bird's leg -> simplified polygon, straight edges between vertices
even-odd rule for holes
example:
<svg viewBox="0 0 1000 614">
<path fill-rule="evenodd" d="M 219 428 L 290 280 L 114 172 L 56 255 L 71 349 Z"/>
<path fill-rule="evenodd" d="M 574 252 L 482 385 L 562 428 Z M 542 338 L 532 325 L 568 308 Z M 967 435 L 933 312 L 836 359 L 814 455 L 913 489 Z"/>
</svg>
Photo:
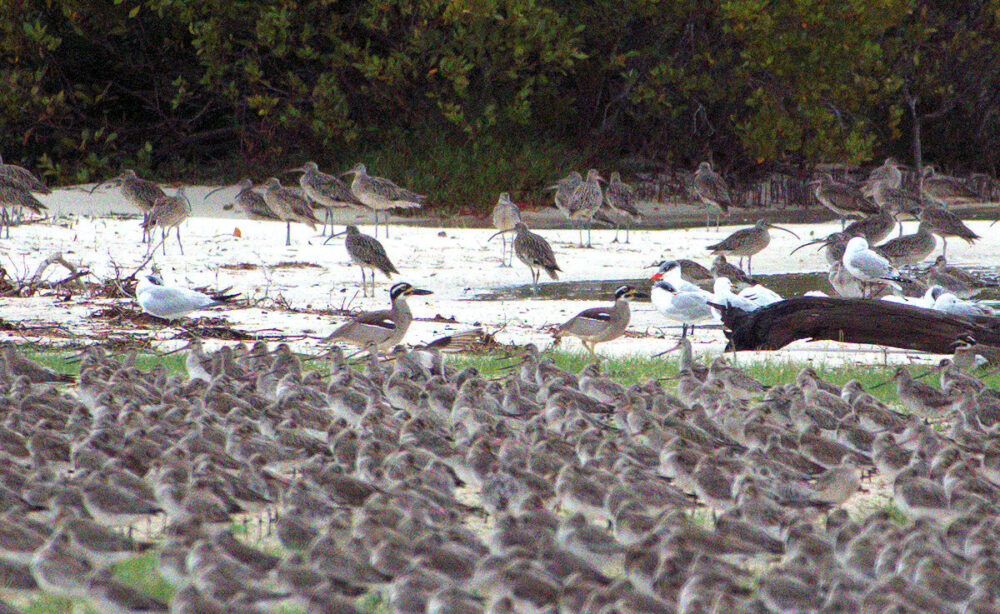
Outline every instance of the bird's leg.
<svg viewBox="0 0 1000 614">
<path fill-rule="evenodd" d="M 947 259 L 947 242 L 945 237 L 941 235 L 942 245 L 942 256 Z"/>
<path fill-rule="evenodd" d="M 577 227 L 578 229 L 579 247 L 582 248 L 584 247 L 582 236 L 582 224 L 578 223 Z"/>
<path fill-rule="evenodd" d="M 592 248 L 591 236 L 591 232 L 593 225 L 593 219 L 592 217 L 588 219 L 587 225 L 588 235 L 587 248 Z"/>
<path fill-rule="evenodd" d="M 180 250 L 181 255 L 185 254 L 184 253 L 180 235 L 180 228 L 179 224 L 175 227 L 177 239 Z"/>
<path fill-rule="evenodd" d="M 538 282 L 540 275 L 540 271 L 536 271 L 535 269 L 531 269 L 532 281 L 532 292 L 533 296 L 537 296 L 537 288 Z"/>
<path fill-rule="evenodd" d="M 384 220 L 383 225 L 385 233 L 385 238 L 389 238 L 388 230 L 390 225 L 390 212 L 387 208 L 384 212 Z"/>
<path fill-rule="evenodd" d="M 290 221 L 286 221 L 286 246 L 290 246 Z"/>
<path fill-rule="evenodd" d="M 626 236 L 625 243 L 628 244 L 630 243 L 630 230 L 632 223 L 631 218 L 627 218 L 626 223 Z"/>
<path fill-rule="evenodd" d="M 502 268 L 506 266 L 506 254 L 507 250 L 506 243 L 506 236 L 501 234 L 502 241 L 501 262 L 500 267 Z"/>
</svg>

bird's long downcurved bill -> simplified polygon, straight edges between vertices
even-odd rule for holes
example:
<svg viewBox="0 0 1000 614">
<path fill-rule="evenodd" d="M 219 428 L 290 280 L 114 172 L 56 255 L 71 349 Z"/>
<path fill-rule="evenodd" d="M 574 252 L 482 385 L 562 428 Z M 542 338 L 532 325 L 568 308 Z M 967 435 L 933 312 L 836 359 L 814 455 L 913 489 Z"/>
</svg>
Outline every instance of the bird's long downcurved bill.
<svg viewBox="0 0 1000 614">
<path fill-rule="evenodd" d="M 203 200 L 207 200 L 209 196 L 213 195 L 215 193 L 227 188 L 232 187 L 228 185 L 223 185 L 211 190 L 204 195 Z"/>
<path fill-rule="evenodd" d="M 487 241 L 489 241 L 496 237 L 496 236 L 500 235 L 504 233 L 511 232 L 515 231 L 517 229 L 511 228 L 510 229 L 502 230 L 499 231 L 490 236 Z"/>
<path fill-rule="evenodd" d="M 656 358 L 665 355 L 674 351 L 681 347 L 682 342 L 678 341 L 674 346 L 668 349 L 653 355 L 652 358 Z"/>
<path fill-rule="evenodd" d="M 790 234 L 796 238 L 796 239 L 800 239 L 800 237 L 795 233 L 789 229 L 779 226 L 775 225 L 771 225 L 770 228 L 781 230 Z"/>
<path fill-rule="evenodd" d="M 822 243 L 824 247 L 830 245 L 830 241 L 824 238 L 819 239 L 815 239 L 811 241 L 805 243 L 797 247 L 791 251 L 789 255 L 793 254 L 797 251 L 806 247 L 820 243 Z"/>
</svg>

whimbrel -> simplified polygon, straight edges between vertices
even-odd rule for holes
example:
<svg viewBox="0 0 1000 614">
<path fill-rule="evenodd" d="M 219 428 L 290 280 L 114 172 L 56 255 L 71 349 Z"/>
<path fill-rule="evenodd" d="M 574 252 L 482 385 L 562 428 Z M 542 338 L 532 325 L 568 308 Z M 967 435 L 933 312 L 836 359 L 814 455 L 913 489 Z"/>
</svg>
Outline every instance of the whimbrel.
<svg viewBox="0 0 1000 614">
<path fill-rule="evenodd" d="M 192 210 L 191 205 L 184 192 L 184 186 L 178 188 L 174 196 L 168 196 L 157 200 L 152 208 L 144 217 L 142 225 L 144 236 L 148 236 L 157 225 L 161 228 L 161 241 L 164 255 L 166 253 L 166 240 L 171 228 L 175 228 L 178 244 L 182 255 L 183 247 L 180 236 L 180 224 L 190 215 Z M 155 250 L 151 239 L 149 245 Z"/>
<path fill-rule="evenodd" d="M 879 212 L 878 207 L 864 196 L 858 188 L 842 182 L 835 181 L 829 173 L 823 172 L 819 180 L 815 181 L 814 195 L 821 204 L 840 217 L 843 226 L 847 217 L 858 217 L 862 218 Z"/>
<path fill-rule="evenodd" d="M 715 254 L 725 254 L 736 255 L 740 257 L 740 267 L 745 256 L 747 260 L 747 274 L 752 274 L 751 265 L 752 257 L 767 247 L 770 241 L 769 229 L 773 228 L 787 232 L 798 238 L 794 232 L 785 228 L 775 225 L 766 219 L 761 219 L 751 228 L 740 229 L 728 236 L 720 242 L 706 247 Z"/>
<path fill-rule="evenodd" d="M 230 204 L 224 206 L 223 210 L 229 210 L 236 204 L 249 219 L 261 221 L 275 221 L 279 220 L 278 216 L 268 207 L 263 196 L 253 190 L 254 185 L 252 179 L 244 178 L 236 185 L 240 188 Z M 217 192 L 230 186 L 221 186 L 206 193 L 205 199 Z"/>
<path fill-rule="evenodd" d="M 126 169 L 118 176 L 108 181 L 111 185 L 119 185 L 122 197 L 132 205 L 140 210 L 144 216 L 150 211 L 158 200 L 167 197 L 166 193 L 154 182 L 139 178 L 133 169 Z M 143 241 L 148 240 L 148 233 L 144 233 Z"/>
<path fill-rule="evenodd" d="M 360 313 L 348 322 L 335 329 L 325 340 L 330 341 L 343 341 L 357 346 L 374 354 L 382 352 L 399 343 L 404 337 L 413 319 L 412 313 L 405 298 L 412 295 L 430 295 L 431 291 L 415 288 L 405 281 L 393 285 L 390 291 L 391 309 Z"/>
<path fill-rule="evenodd" d="M 936 239 L 925 223 L 921 222 L 916 233 L 900 236 L 872 249 L 889 260 L 896 266 L 917 264 L 929 256 L 934 250 L 936 246 Z"/>
<path fill-rule="evenodd" d="M 9 231 L 11 223 L 10 218 L 10 210 L 16 209 L 27 209 L 36 214 L 40 214 L 48 208 L 24 187 L 0 179 L 0 208 L 4 209 L 0 215 L 0 219 L 6 228 L 6 235 L 9 239 Z"/>
<path fill-rule="evenodd" d="M 508 192 L 503 192 L 500 195 L 491 215 L 492 222 L 495 229 L 502 232 L 513 230 L 516 224 L 521 221 L 520 211 L 517 205 L 512 201 Z M 509 257 L 508 258 L 507 239 L 506 234 L 501 235 L 502 240 L 501 267 L 507 267 L 512 266 L 513 252 L 513 242 L 511 242 L 511 248 Z"/>
<path fill-rule="evenodd" d="M 603 202 L 604 198 L 600 183 L 603 179 L 597 169 L 590 169 L 585 180 L 574 189 L 566 205 L 570 213 L 570 217 L 587 223 L 588 235 L 587 247 L 592 247 L 591 240 L 591 231 L 593 224 L 593 217 Z M 581 234 L 581 248 L 583 243 Z"/>
<path fill-rule="evenodd" d="M 278 218 L 286 222 L 286 246 L 290 245 L 290 225 L 292 221 L 300 222 L 315 230 L 318 221 L 308 200 L 290 188 L 283 187 L 277 178 L 271 177 L 261 185 L 265 189 L 264 198 L 267 205 Z"/>
<path fill-rule="evenodd" d="M 618 288 L 615 293 L 615 301 L 613 307 L 596 307 L 584 310 L 559 327 L 555 332 L 556 337 L 561 337 L 567 335 L 578 337 L 591 355 L 595 355 L 594 347 L 598 343 L 612 340 L 621 336 L 629 324 L 630 316 L 629 299 L 639 295 L 634 288 L 626 285 Z"/>
<path fill-rule="evenodd" d="M 957 237 L 963 239 L 972 245 L 976 239 L 981 238 L 976 233 L 966 226 L 960 218 L 949 211 L 932 206 L 926 206 L 918 210 L 917 214 L 921 224 L 926 226 L 929 231 L 939 236 L 942 240 L 942 252 L 945 257 L 947 253 L 947 237 Z"/>
<path fill-rule="evenodd" d="M 542 269 L 554 280 L 558 279 L 557 272 L 561 270 L 557 264 L 552 250 L 548 242 L 541 236 L 531 232 L 523 222 L 517 222 L 512 230 L 499 231 L 490 237 L 491 239 L 500 234 L 508 232 L 516 232 L 514 243 L 514 254 L 530 269 L 532 277 L 532 292 L 537 294 L 537 285 Z"/>
<path fill-rule="evenodd" d="M 923 170 L 921 177 L 920 186 L 921 193 L 928 199 L 945 207 L 976 202 L 980 200 L 977 194 L 970 190 L 964 181 L 957 178 L 937 174 L 933 165 L 926 165 Z"/>
<path fill-rule="evenodd" d="M 314 161 L 308 161 L 303 166 L 292 169 L 288 172 L 303 172 L 299 180 L 300 186 L 307 196 L 325 210 L 324 224 L 329 223 L 329 233 L 333 234 L 333 210 L 354 207 L 364 207 L 363 203 L 358 199 L 347 185 L 337 177 L 319 171 L 318 166 Z"/>
<path fill-rule="evenodd" d="M 343 174 L 355 174 L 350 189 L 360 202 L 375 212 L 376 238 L 380 211 L 385 213 L 384 226 L 387 238 L 389 222 L 389 210 L 400 208 L 421 208 L 428 197 L 395 185 L 391 180 L 380 177 L 368 175 L 366 166 L 359 162 L 349 171 Z"/>
<path fill-rule="evenodd" d="M 610 175 L 608 184 L 604 191 L 604 199 L 609 208 L 624 216 L 626 220 L 626 243 L 630 242 L 629 234 L 632 220 L 642 217 L 636 205 L 638 199 L 634 187 L 622 181 L 619 171 L 614 171 Z M 613 243 L 618 243 L 618 226 L 616 226 L 616 235 Z"/>
<path fill-rule="evenodd" d="M 717 228 L 722 215 L 728 215 L 733 202 L 731 194 L 725 179 L 714 171 L 710 162 L 706 161 L 700 164 L 694 175 L 692 186 L 694 193 L 706 207 L 715 206 L 719 208 L 721 212 L 717 217 Z M 710 213 L 706 213 L 706 228 L 710 227 Z"/>
<path fill-rule="evenodd" d="M 362 282 L 363 296 L 367 296 L 365 268 L 371 269 L 371 280 L 372 296 L 374 296 L 374 274 L 376 269 L 382 272 L 386 277 L 391 279 L 391 274 L 400 274 L 388 257 L 383 245 L 375 238 L 361 233 L 355 225 L 348 225 L 344 231 L 333 236 L 346 235 L 345 246 L 352 261 L 360 267 L 362 275 Z"/>
</svg>

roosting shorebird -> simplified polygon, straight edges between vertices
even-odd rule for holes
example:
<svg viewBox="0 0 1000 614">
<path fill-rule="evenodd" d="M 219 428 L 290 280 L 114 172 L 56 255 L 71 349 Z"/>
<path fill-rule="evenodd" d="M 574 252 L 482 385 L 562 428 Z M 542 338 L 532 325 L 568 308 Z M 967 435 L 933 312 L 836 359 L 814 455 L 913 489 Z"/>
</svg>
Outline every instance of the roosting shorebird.
<svg viewBox="0 0 1000 614">
<path fill-rule="evenodd" d="M 530 232 L 524 222 L 517 222 L 513 229 L 499 231 L 493 235 L 488 240 L 507 232 L 516 232 L 513 246 L 515 255 L 530 269 L 532 277 L 532 292 L 537 294 L 537 286 L 542 269 L 554 280 L 558 279 L 557 272 L 561 270 L 556 262 L 554 254 L 548 242 L 540 235 Z"/>
</svg>

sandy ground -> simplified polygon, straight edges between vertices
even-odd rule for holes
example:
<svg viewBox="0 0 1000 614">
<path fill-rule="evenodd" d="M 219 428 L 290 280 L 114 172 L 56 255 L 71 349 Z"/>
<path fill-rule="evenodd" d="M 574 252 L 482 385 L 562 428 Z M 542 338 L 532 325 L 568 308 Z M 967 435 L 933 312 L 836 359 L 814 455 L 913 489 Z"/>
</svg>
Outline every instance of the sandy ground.
<svg viewBox="0 0 1000 614">
<path fill-rule="evenodd" d="M 221 191 L 205 204 L 201 198 L 210 188 L 194 186 L 187 189 L 197 214 L 182 225 L 183 256 L 172 236 L 153 260 L 168 283 L 193 287 L 233 288 L 249 301 L 191 315 L 221 317 L 234 328 L 250 333 L 263 332 L 273 339 L 287 337 L 296 349 L 316 354 L 324 347 L 320 340 L 346 319 L 328 311 L 386 308 L 390 282 L 379 276 L 374 299 L 360 296 L 360 270 L 350 263 L 340 237 L 324 245 L 324 237 L 302 225 L 292 225 L 292 246 L 284 246 L 285 227 L 283 223 L 250 221 L 221 208 L 235 190 Z M 597 302 L 566 300 L 474 300 L 478 295 L 531 281 L 527 268 L 516 260 L 512 268 L 499 267 L 500 240 L 487 241 L 493 230 L 481 228 L 394 226 L 388 239 L 378 236 L 401 273 L 398 279 L 435 292 L 409 301 L 416 318 L 406 342 L 419 343 L 474 326 L 482 326 L 500 342 L 550 344 L 553 338 L 547 330 Z M 10 277 L 25 278 L 52 252 L 61 252 L 69 261 L 89 268 L 95 281 L 115 277 L 116 266 L 126 274 L 138 267 L 145 255 L 138 218 L 120 219 L 107 214 L 134 214 L 112 188 L 95 192 L 63 189 L 41 198 L 57 217 L 54 222 L 15 227 L 3 241 L 1 263 Z M 653 270 L 647 266 L 661 258 L 692 258 L 708 266 L 711 258 L 705 248 L 745 224 L 714 229 L 634 230 L 629 244 L 611 243 L 614 230 L 594 230 L 592 250 L 578 248 L 576 230 L 540 230 L 552 245 L 566 282 L 649 277 Z M 146 339 L 167 351 L 182 344 L 177 326 L 153 327 L 92 317 L 94 313 L 117 303 L 134 307 L 134 302 L 44 292 L 29 298 L 0 298 L 0 319 L 28 330 L 4 331 L 6 338 L 47 343 L 83 342 L 123 335 Z M 624 338 L 599 345 L 598 352 L 607 355 L 651 355 L 672 346 L 680 330 L 645 302 L 634 304 L 631 328 Z M 915 353 L 840 344 L 798 342 L 783 351 L 741 355 L 741 359 L 819 359 L 830 363 L 926 360 Z M 754 273 L 825 271 L 825 263 L 817 252 L 807 249 L 788 255 L 801 242 L 786 233 L 772 232 L 772 245 L 754 259 Z M 951 263 L 986 267 L 1000 265 L 1000 239 L 983 220 L 968 224 L 985 238 L 974 246 L 953 240 L 948 244 Z M 696 346 L 700 352 L 720 351 L 725 343 L 721 330 L 708 328 L 695 332 Z M 839 229 L 839 222 L 788 224 L 804 241 Z M 54 266 L 45 276 L 52 281 L 66 277 L 66 271 Z M 562 347 L 580 347 L 575 340 L 567 340 Z M 372 227 L 361 225 L 362 232 L 372 233 Z"/>
</svg>

